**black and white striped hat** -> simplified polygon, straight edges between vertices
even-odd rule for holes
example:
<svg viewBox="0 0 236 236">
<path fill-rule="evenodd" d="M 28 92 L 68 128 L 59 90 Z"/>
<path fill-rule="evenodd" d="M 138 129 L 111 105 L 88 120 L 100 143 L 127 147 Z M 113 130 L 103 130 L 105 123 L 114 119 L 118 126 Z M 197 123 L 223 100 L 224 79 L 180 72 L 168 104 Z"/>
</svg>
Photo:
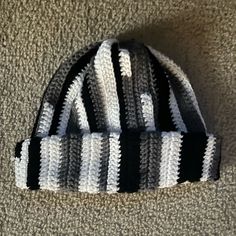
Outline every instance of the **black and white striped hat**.
<svg viewBox="0 0 236 236">
<path fill-rule="evenodd" d="M 133 192 L 165 187 L 170 187 L 183 182 L 215 180 L 219 179 L 220 147 L 219 139 L 208 133 L 193 90 L 186 76 L 176 64 L 161 53 L 150 47 L 132 40 L 120 42 L 115 39 L 110 39 L 89 46 L 75 54 L 62 64 L 52 79 L 44 95 L 36 123 L 31 137 L 19 143 L 16 148 L 15 170 L 16 184 L 20 188 L 76 191 L 93 193 L 102 192 Z"/>
</svg>

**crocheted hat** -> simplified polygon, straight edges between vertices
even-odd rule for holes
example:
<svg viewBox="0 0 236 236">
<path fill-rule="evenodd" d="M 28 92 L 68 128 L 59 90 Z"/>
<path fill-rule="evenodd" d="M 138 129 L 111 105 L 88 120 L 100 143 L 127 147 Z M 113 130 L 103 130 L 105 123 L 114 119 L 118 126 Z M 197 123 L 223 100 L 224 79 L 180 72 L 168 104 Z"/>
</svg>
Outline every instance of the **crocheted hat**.
<svg viewBox="0 0 236 236">
<path fill-rule="evenodd" d="M 32 189 L 66 190 L 95 193 L 100 192 L 133 192 L 172 186 L 184 182 L 215 180 L 219 179 L 220 147 L 219 139 L 208 133 L 193 90 L 185 74 L 168 58 L 149 46 L 133 41 L 120 42 L 115 39 L 110 39 L 89 46 L 75 54 L 62 64 L 52 79 L 44 95 L 40 109 L 31 138 L 25 140 L 19 143 L 16 148 L 15 171 L 16 183 L 17 187 Z"/>
</svg>

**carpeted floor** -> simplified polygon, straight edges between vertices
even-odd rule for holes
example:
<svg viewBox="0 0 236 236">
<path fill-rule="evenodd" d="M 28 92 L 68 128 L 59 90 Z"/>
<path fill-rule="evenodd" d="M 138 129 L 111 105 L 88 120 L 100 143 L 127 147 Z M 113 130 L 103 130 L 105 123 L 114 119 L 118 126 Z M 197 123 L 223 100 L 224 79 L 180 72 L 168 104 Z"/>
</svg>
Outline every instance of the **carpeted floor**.
<svg viewBox="0 0 236 236">
<path fill-rule="evenodd" d="M 192 235 L 236 235 L 236 78 L 236 1 L 204 0 L 200 1 L 188 0 L 151 0 L 141 1 L 127 0 L 79 1 L 65 0 L 59 1 L 1 0 L 0 5 L 0 154 L 0 235 Z M 42 95 L 51 77 L 64 58 L 89 43 L 112 36 L 123 38 L 135 38 L 151 45 L 175 60 L 188 75 L 195 90 L 202 111 L 210 131 L 222 136 L 223 140 L 221 179 L 215 183 L 205 183 L 184 185 L 171 189 L 164 189 L 146 193 L 114 195 L 93 195 L 72 193 L 32 192 L 19 190 L 14 186 L 13 167 L 14 146 L 16 142 L 29 136 L 39 107 Z"/>
</svg>

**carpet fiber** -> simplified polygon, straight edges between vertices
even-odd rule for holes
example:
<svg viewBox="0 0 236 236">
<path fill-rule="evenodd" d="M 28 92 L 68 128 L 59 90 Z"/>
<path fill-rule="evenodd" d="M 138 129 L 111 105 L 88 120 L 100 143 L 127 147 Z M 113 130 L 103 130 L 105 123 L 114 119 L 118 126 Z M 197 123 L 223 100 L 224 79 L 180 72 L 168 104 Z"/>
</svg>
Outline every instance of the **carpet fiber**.
<svg viewBox="0 0 236 236">
<path fill-rule="evenodd" d="M 236 82 L 235 78 L 236 66 L 236 1 L 207 0 L 197 1 L 192 0 L 138 1 L 131 0 L 75 1 L 70 0 L 54 1 L 5 0 L 0 2 L 0 153 L 0 235 L 228 235 L 236 235 Z M 183 185 L 170 189 L 163 189 L 152 192 L 131 194 L 111 195 L 106 194 L 92 195 L 80 193 L 55 193 L 47 191 L 33 192 L 16 189 L 14 182 L 14 166 L 12 160 L 14 156 L 14 147 L 16 142 L 30 136 L 43 93 L 51 77 L 63 60 L 80 48 L 90 43 L 108 37 L 117 37 L 121 39 L 134 38 L 151 45 L 171 58 L 186 72 L 196 93 L 202 112 L 210 131 L 223 137 L 221 172 L 221 179 L 214 183 L 200 183 Z"/>
</svg>

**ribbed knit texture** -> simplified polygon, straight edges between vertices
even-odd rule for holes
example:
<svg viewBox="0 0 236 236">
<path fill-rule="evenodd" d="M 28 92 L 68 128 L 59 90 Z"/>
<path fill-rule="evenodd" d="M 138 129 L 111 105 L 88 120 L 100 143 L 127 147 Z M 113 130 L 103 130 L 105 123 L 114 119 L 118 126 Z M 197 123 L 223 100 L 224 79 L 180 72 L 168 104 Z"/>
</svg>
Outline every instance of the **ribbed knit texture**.
<svg viewBox="0 0 236 236">
<path fill-rule="evenodd" d="M 215 180 L 219 179 L 220 147 L 219 138 L 208 133 L 193 90 L 188 80 L 182 71 L 169 59 L 151 47 L 133 40 L 120 42 L 115 39 L 108 39 L 102 42 L 86 47 L 64 62 L 53 77 L 44 95 L 38 117 L 31 138 L 17 144 L 15 167 L 16 185 L 21 188 L 38 189 L 47 189 L 55 191 L 76 191 L 93 193 L 104 192 L 110 193 L 143 191 L 172 186 L 184 182 Z"/>
</svg>

